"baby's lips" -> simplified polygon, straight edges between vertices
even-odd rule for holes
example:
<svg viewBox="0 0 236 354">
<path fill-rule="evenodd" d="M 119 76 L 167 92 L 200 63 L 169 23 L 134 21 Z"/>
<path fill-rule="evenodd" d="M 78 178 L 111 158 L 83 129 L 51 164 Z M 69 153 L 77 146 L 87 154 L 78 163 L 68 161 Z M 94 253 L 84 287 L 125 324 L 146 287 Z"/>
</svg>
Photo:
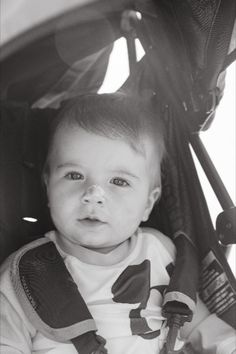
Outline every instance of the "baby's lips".
<svg viewBox="0 0 236 354">
<path fill-rule="evenodd" d="M 84 217 L 77 219 L 80 221 L 90 220 L 91 221 L 97 221 L 99 222 L 106 223 L 106 221 L 104 219 L 94 215 L 85 215 Z"/>
<path fill-rule="evenodd" d="M 107 224 L 106 223 L 106 222 L 99 220 L 101 219 L 93 218 L 87 218 L 89 217 L 81 219 L 78 220 L 80 225 L 84 227 L 90 227 L 88 228 L 100 227 Z"/>
</svg>

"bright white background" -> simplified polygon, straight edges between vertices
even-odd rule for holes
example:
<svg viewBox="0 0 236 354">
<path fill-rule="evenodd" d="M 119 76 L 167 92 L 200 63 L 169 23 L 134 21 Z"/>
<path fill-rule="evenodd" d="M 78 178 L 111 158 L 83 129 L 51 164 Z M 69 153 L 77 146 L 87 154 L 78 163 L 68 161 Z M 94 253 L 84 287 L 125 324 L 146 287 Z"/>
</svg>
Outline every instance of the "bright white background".
<svg viewBox="0 0 236 354">
<path fill-rule="evenodd" d="M 235 88 L 235 62 L 227 69 L 226 84 L 223 97 L 217 109 L 214 121 L 209 129 L 205 132 L 201 133 L 201 138 L 220 176 L 234 203 L 236 202 L 236 166 L 235 164 L 236 158 L 235 154 L 236 150 L 236 145 L 235 106 L 235 99 L 236 95 Z M 117 90 L 126 79 L 129 74 L 127 55 L 126 40 L 123 38 L 117 41 L 111 54 L 106 77 L 104 83 L 99 92 L 113 92 Z M 208 204 L 210 212 L 214 225 L 217 216 L 222 210 L 215 195 L 198 162 L 196 161 L 198 172 Z M 236 247 L 234 246 L 230 250 L 229 263 L 235 275 L 236 273 Z M 137 49 L 138 59 L 142 58 L 143 50 L 137 41 Z"/>
<path fill-rule="evenodd" d="M 227 70 L 226 79 L 226 84 L 223 97 L 217 109 L 215 118 L 209 130 L 201 134 L 201 138 L 228 192 L 235 205 L 236 201 L 236 106 L 235 102 L 236 92 L 236 66 L 234 62 Z M 214 223 L 217 216 L 222 210 L 209 184 L 200 171 L 200 176 L 203 182 L 203 188 L 206 196 L 213 221 Z M 236 275 L 236 244 L 231 249 L 228 260 L 234 274 Z"/>
</svg>

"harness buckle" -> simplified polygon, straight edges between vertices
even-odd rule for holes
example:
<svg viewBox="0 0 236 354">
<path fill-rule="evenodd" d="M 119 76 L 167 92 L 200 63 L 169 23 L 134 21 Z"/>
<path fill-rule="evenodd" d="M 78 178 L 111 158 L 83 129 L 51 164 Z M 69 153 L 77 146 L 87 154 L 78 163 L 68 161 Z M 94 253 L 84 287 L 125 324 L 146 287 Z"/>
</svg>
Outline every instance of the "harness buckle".
<svg viewBox="0 0 236 354">
<path fill-rule="evenodd" d="M 180 329 L 184 324 L 186 322 L 190 322 L 192 319 L 192 312 L 186 304 L 175 301 L 170 301 L 172 302 L 167 302 L 164 306 L 162 312 L 163 316 L 166 317 L 167 321 L 167 325 L 169 329 L 167 337 L 166 342 L 161 353 L 162 354 L 172 354 L 176 353 L 175 348 L 176 342 Z"/>
</svg>

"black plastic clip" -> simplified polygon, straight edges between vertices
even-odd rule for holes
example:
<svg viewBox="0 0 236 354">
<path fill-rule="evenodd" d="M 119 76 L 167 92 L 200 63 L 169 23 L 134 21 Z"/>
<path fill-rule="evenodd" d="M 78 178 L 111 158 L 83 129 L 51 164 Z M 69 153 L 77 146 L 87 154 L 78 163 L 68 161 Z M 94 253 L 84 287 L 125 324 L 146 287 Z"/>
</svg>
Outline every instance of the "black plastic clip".
<svg viewBox="0 0 236 354">
<path fill-rule="evenodd" d="M 186 304 L 175 301 L 167 302 L 163 309 L 162 313 L 164 317 L 166 317 L 167 321 L 167 325 L 169 329 L 166 342 L 164 347 L 161 353 L 166 354 L 172 354 L 176 353 L 175 348 L 176 340 L 178 336 L 180 328 L 184 325 L 185 322 L 190 322 L 192 319 L 192 311 L 190 310 Z"/>
</svg>

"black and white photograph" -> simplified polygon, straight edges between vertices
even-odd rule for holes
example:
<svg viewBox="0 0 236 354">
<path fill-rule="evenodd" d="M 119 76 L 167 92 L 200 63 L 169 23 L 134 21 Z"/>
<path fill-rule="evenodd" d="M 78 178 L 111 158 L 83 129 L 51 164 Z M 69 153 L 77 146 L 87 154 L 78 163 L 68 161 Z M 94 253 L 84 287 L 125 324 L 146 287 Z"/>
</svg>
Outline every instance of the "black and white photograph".
<svg viewBox="0 0 236 354">
<path fill-rule="evenodd" d="M 0 0 L 0 354 L 236 354 L 236 70 L 236 0 Z"/>
</svg>

